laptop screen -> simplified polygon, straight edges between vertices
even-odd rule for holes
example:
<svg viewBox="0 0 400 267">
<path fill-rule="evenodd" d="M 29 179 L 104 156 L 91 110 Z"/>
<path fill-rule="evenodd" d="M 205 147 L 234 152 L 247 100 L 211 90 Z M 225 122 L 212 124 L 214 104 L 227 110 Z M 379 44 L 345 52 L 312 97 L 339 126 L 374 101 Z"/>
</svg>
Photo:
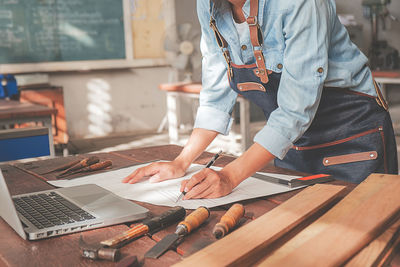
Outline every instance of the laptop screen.
<svg viewBox="0 0 400 267">
<path fill-rule="evenodd" d="M 3 219 L 24 239 L 27 239 L 26 234 L 19 218 L 10 194 L 6 183 L 1 170 L 0 168 L 0 214 Z"/>
</svg>

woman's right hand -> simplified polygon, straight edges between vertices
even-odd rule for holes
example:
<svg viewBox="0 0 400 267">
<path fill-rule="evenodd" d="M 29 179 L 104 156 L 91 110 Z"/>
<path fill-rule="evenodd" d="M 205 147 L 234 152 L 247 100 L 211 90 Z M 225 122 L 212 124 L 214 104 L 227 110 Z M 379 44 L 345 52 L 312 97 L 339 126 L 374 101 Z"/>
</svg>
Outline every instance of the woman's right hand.
<svg viewBox="0 0 400 267">
<path fill-rule="evenodd" d="M 143 179 L 148 178 L 151 183 L 159 182 L 170 179 L 178 178 L 184 176 L 186 171 L 180 163 L 176 161 L 169 162 L 156 162 L 144 167 L 137 169 L 129 175 L 122 180 L 123 183 L 127 183 L 131 184 L 139 182 Z"/>
</svg>

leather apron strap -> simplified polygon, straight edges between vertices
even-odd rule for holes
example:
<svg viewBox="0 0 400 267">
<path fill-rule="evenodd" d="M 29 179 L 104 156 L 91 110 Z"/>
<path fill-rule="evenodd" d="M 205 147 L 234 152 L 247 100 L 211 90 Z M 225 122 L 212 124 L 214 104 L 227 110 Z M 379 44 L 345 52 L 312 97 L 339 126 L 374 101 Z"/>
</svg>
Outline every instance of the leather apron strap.
<svg viewBox="0 0 400 267">
<path fill-rule="evenodd" d="M 262 83 L 268 83 L 269 80 L 268 75 L 272 72 L 267 70 L 265 65 L 265 61 L 262 50 L 263 39 L 262 32 L 259 25 L 258 21 L 259 1 L 257 0 L 250 0 L 250 14 L 247 19 L 248 26 L 249 26 L 251 42 L 252 44 L 257 67 L 254 71 L 255 75 L 260 78 Z"/>
<path fill-rule="evenodd" d="M 224 57 L 227 64 L 228 72 L 230 77 L 232 78 L 233 76 L 233 72 L 231 66 L 231 59 L 230 54 L 228 48 L 228 43 L 220 33 L 216 25 L 216 22 L 214 18 L 213 19 L 213 14 L 211 14 L 210 21 L 210 26 L 214 33 L 218 46 L 220 47 Z"/>
</svg>

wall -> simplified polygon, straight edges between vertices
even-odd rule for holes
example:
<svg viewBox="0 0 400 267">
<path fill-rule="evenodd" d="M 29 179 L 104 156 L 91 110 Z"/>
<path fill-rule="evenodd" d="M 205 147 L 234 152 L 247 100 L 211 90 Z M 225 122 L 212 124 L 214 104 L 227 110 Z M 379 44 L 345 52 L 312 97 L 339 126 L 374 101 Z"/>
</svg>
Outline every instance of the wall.
<svg viewBox="0 0 400 267">
<path fill-rule="evenodd" d="M 50 83 L 54 85 L 61 85 L 64 89 L 64 99 L 66 110 L 66 116 L 69 134 L 72 139 L 77 138 L 83 138 L 96 137 L 110 135 L 119 135 L 129 133 L 139 133 L 155 131 L 161 122 L 166 110 L 165 105 L 165 94 L 158 89 L 158 84 L 166 81 L 169 72 L 168 68 L 159 67 L 159 68 L 141 68 L 129 70 L 116 70 L 64 73 L 50 74 Z"/>
<path fill-rule="evenodd" d="M 169 68 L 141 68 L 130 70 L 97 71 L 78 73 L 64 73 L 50 74 L 51 84 L 64 86 L 65 101 L 68 127 L 71 138 L 80 138 L 107 135 L 116 135 L 130 133 L 154 132 L 158 127 L 166 111 L 165 100 L 165 94 L 157 89 L 158 84 L 168 80 Z M 336 0 L 338 13 L 341 14 L 350 13 L 355 15 L 357 22 L 363 25 L 363 34 L 366 46 L 362 48 L 365 53 L 367 51 L 370 38 L 370 28 L 369 21 L 362 16 L 361 0 Z M 197 28 L 196 0 L 176 0 L 176 15 L 177 23 L 191 22 Z M 391 27 L 379 36 L 389 41 L 390 45 L 396 47 L 400 52 L 400 23 L 391 23 Z M 393 0 L 389 10 L 400 19 L 400 1 Z M 191 120 L 190 112 L 183 112 L 183 120 Z M 184 110 L 191 109 L 191 103 L 183 103 Z"/>
</svg>

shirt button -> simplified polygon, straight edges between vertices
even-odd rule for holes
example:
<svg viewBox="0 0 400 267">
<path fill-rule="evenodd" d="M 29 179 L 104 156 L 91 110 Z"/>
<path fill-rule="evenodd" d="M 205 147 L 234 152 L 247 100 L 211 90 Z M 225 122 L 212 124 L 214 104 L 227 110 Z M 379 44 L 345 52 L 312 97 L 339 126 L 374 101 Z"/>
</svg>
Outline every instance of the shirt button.
<svg viewBox="0 0 400 267">
<path fill-rule="evenodd" d="M 317 69 L 318 74 L 319 73 L 323 73 L 324 71 L 325 70 L 321 67 Z"/>
<path fill-rule="evenodd" d="M 246 50 L 247 48 L 247 46 L 246 45 L 242 45 L 241 48 L 242 50 Z"/>
<path fill-rule="evenodd" d="M 283 66 L 280 62 L 277 66 L 278 69 L 282 69 L 283 67 Z"/>
</svg>

